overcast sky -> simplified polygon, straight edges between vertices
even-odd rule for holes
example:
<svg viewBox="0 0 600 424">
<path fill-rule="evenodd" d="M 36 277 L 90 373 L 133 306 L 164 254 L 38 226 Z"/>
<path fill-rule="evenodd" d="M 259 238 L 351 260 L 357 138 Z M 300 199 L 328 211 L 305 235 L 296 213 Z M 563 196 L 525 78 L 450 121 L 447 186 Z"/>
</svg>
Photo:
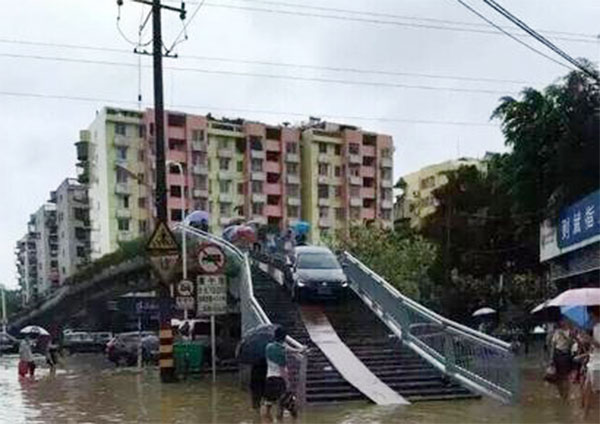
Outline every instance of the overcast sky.
<svg viewBox="0 0 600 424">
<path fill-rule="evenodd" d="M 459 156 L 481 156 L 487 151 L 505 151 L 499 127 L 488 120 L 501 95 L 517 94 L 523 86 L 544 87 L 569 71 L 527 49 L 505 35 L 486 33 L 494 30 L 454 0 L 272 0 L 208 0 L 188 27 L 189 40 L 177 47 L 180 58 L 165 60 L 165 67 L 188 68 L 184 70 L 165 70 L 165 99 L 168 106 L 187 112 L 253 119 L 275 124 L 284 121 L 297 122 L 310 115 L 357 125 L 369 130 L 392 134 L 395 146 L 394 177 L 417 170 L 423 166 Z M 0 222 L 0 282 L 16 288 L 15 243 L 24 233 L 29 214 L 36 210 L 65 177 L 75 175 L 75 147 L 79 131 L 92 121 L 96 110 L 108 103 L 134 108 L 139 86 L 138 70 L 136 66 L 139 56 L 125 52 L 133 50 L 116 28 L 117 7 L 115 0 L 20 0 L 0 13 L 0 125 L 5 151 L 0 157 L 0 194 L 5 204 Z M 600 52 L 599 40 L 600 4 L 597 0 L 500 0 L 501 4 L 535 29 L 585 35 L 562 34 L 558 36 L 584 41 L 553 40 L 574 57 L 586 57 L 597 63 Z M 373 70 L 395 73 L 508 80 L 517 82 L 489 82 L 379 73 L 364 73 L 219 61 L 214 58 Z M 143 6 L 125 0 L 120 27 L 129 40 L 135 40 Z M 141 86 L 144 103 L 152 103 L 151 58 L 142 56 Z M 183 27 L 176 14 L 164 12 L 163 19 L 165 45 L 169 46 Z M 479 0 L 465 0 L 499 24 L 509 24 Z M 124 52 L 43 46 L 21 42 L 82 45 L 120 50 Z M 463 22 L 457 27 L 478 32 L 436 29 L 431 26 L 450 26 L 432 19 Z M 87 101 L 35 97 L 31 95 L 78 97 L 99 100 Z M 248 73 L 280 76 L 276 78 L 242 75 Z M 347 9 L 370 13 L 348 13 L 329 9 Z M 17 56 L 55 57 L 62 61 Z M 197 5 L 188 1 L 189 17 Z M 447 88 L 485 91 L 451 91 Z M 540 49 L 531 39 L 522 39 Z M 88 61 L 113 62 L 104 65 Z M 71 62 L 83 59 L 89 63 Z"/>
</svg>

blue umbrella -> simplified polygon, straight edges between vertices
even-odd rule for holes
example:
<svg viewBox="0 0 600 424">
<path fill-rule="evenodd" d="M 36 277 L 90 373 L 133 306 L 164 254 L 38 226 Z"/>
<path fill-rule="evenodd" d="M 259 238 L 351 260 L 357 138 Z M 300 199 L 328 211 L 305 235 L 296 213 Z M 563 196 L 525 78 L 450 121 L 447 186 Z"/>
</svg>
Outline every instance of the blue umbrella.
<svg viewBox="0 0 600 424">
<path fill-rule="evenodd" d="M 268 343 L 274 340 L 274 334 L 279 325 L 269 324 L 262 324 L 249 331 L 243 336 L 238 353 L 238 360 L 240 363 L 253 364 L 257 364 L 265 359 L 265 350 Z"/>
<path fill-rule="evenodd" d="M 587 311 L 587 306 L 579 306 L 560 306 L 561 313 L 571 321 L 581 328 L 584 329 L 592 329 L 592 322 Z"/>
<path fill-rule="evenodd" d="M 309 232 L 310 230 L 310 225 L 311 224 L 306 221 L 298 221 L 292 227 L 297 234 L 305 234 Z"/>
<path fill-rule="evenodd" d="M 192 226 L 202 225 L 203 224 L 208 225 L 210 220 L 210 216 L 208 212 L 201 210 L 197 210 L 190 213 L 185 219 L 185 223 Z"/>
</svg>

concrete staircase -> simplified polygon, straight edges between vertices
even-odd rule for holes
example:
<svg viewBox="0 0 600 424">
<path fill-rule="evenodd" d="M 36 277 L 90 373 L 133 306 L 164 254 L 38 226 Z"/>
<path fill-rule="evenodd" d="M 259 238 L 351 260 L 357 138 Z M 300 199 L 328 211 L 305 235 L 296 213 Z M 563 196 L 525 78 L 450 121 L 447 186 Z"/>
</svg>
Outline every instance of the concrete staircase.
<svg viewBox="0 0 600 424">
<path fill-rule="evenodd" d="M 426 361 L 404 346 L 356 295 L 352 291 L 344 302 L 332 303 L 325 305 L 325 313 L 339 336 L 360 360 L 377 376 L 389 386 L 411 402 L 422 401 L 460 399 L 478 397 L 467 389 L 449 379 Z"/>
</svg>

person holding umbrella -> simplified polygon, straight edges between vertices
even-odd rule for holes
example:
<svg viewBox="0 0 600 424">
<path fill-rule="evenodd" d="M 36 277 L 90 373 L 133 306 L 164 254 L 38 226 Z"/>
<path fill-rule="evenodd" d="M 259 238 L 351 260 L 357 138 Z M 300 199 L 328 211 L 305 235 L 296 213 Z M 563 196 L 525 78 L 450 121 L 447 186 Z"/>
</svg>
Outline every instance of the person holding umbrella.
<svg viewBox="0 0 600 424">
<path fill-rule="evenodd" d="M 592 332 L 592 336 L 590 340 L 591 348 L 587 365 L 587 369 L 586 376 L 583 388 L 582 401 L 582 405 L 584 410 L 584 414 L 587 418 L 594 397 L 594 393 L 600 392 L 600 305 L 594 305 L 592 306 L 588 306 L 587 311 L 594 324 Z"/>
<path fill-rule="evenodd" d="M 34 377 L 35 369 L 35 363 L 33 359 L 32 347 L 30 340 L 30 335 L 26 334 L 22 341 L 20 343 L 19 350 L 19 354 L 20 360 L 18 366 L 18 373 L 20 378 L 24 378 L 29 372 L 30 377 Z"/>
</svg>

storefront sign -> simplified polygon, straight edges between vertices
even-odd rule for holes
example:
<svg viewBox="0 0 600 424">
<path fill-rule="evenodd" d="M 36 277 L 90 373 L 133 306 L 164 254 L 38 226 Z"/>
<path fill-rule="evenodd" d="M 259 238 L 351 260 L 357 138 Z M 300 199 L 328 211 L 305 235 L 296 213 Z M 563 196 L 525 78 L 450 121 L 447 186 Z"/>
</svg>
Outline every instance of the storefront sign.
<svg viewBox="0 0 600 424">
<path fill-rule="evenodd" d="M 576 203 L 566 208 L 561 211 L 558 226 L 558 235 L 557 240 L 559 248 L 564 248 L 588 239 L 600 234 L 600 190 L 590 194 Z"/>
</svg>

